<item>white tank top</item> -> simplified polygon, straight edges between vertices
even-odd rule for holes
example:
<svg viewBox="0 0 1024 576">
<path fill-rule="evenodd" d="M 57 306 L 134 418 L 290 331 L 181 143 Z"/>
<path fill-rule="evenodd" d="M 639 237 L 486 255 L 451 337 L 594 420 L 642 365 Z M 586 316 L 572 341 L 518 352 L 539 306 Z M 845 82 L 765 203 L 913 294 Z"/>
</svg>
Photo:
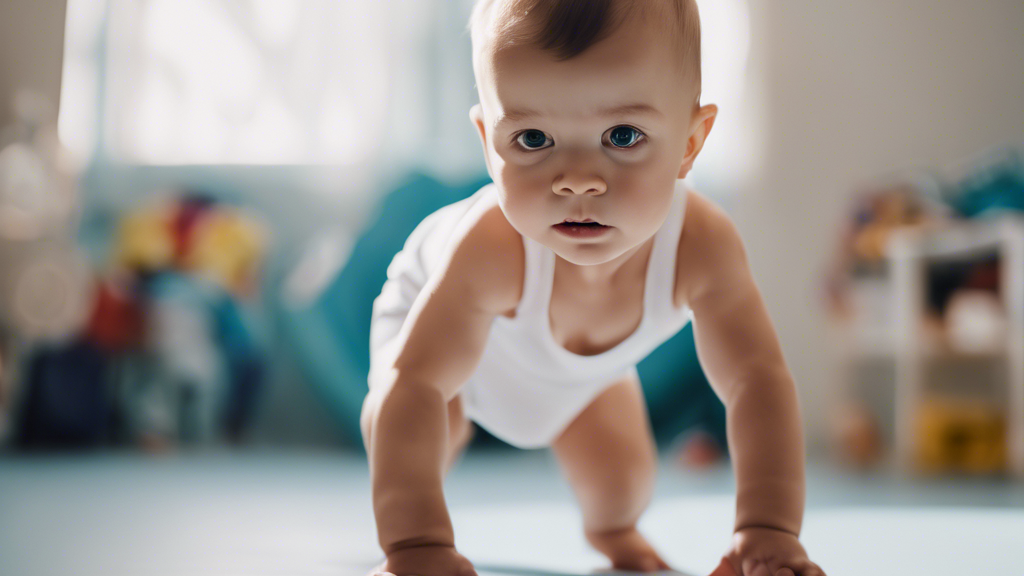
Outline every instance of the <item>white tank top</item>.
<svg viewBox="0 0 1024 576">
<path fill-rule="evenodd" d="M 494 320 L 479 365 L 460 391 L 466 416 L 503 441 L 521 448 L 545 448 L 606 387 L 635 370 L 635 365 L 693 319 L 689 307 L 675 308 L 673 303 L 676 253 L 687 200 L 687 186 L 679 179 L 666 221 L 655 234 L 644 287 L 642 320 L 636 330 L 619 344 L 600 354 L 583 356 L 570 352 L 555 341 L 550 329 L 549 312 L 556 256 L 551 249 L 523 235 L 525 254 L 525 275 L 522 296 L 513 319 L 499 315 Z M 440 261 L 446 241 L 472 205 L 484 195 L 496 193 L 495 184 L 489 184 L 469 198 L 443 208 L 424 219 L 389 266 L 388 280 L 374 304 L 371 332 L 371 354 L 398 333 L 416 295 Z"/>
</svg>

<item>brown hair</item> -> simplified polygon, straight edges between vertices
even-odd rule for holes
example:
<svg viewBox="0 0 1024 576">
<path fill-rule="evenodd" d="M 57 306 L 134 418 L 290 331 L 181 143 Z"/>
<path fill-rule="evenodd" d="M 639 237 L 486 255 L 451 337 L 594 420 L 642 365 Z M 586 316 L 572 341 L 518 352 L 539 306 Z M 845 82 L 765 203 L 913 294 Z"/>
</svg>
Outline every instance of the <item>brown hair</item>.
<svg viewBox="0 0 1024 576">
<path fill-rule="evenodd" d="M 467 27 L 472 35 L 474 69 L 479 78 L 478 55 L 484 42 L 483 32 L 488 29 L 495 42 L 495 48 L 521 43 L 534 45 L 552 53 L 560 61 L 571 59 L 614 32 L 629 18 L 636 17 L 674 24 L 672 29 L 678 63 L 694 82 L 699 101 L 701 75 L 700 30 L 699 15 L 695 0 L 479 0 L 474 8 Z M 673 14 L 665 14 L 671 9 Z"/>
</svg>

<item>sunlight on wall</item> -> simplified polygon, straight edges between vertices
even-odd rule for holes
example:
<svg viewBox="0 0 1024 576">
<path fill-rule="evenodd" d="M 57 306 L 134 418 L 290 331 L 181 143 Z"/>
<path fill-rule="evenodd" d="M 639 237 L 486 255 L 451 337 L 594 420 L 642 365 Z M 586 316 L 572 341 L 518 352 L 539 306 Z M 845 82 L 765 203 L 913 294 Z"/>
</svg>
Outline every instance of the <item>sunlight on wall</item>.
<svg viewBox="0 0 1024 576">
<path fill-rule="evenodd" d="M 482 164 L 475 136 L 464 117 L 474 98 L 467 38 L 450 38 L 442 21 L 452 18 L 460 30 L 473 2 L 466 0 L 458 7 L 406 0 L 387 2 L 263 0 L 68 0 L 59 137 L 76 155 L 87 161 L 98 143 L 106 157 L 119 162 L 162 165 L 199 164 L 356 164 L 370 162 L 386 151 L 400 159 L 403 149 L 415 159 L 441 164 L 450 156 L 472 166 Z M 717 103 L 720 113 L 693 172 L 697 180 L 727 184 L 757 168 L 760 145 L 756 123 L 758 114 L 746 92 L 750 29 L 747 0 L 698 0 L 703 28 L 703 103 Z M 430 75 L 442 75 L 435 87 Z"/>
<path fill-rule="evenodd" d="M 255 1 L 239 2 L 200 0 L 111 0 L 109 15 L 106 127 L 113 158 L 124 161 L 148 164 L 346 164 L 364 161 L 380 146 L 386 111 L 389 64 L 384 26 L 384 3 Z"/>
<path fill-rule="evenodd" d="M 254 0 L 252 5 L 254 21 L 258 35 L 264 43 L 276 46 L 284 46 L 297 32 L 300 14 L 300 5 L 292 0 Z"/>
<path fill-rule="evenodd" d="M 719 187 L 735 184 L 757 169 L 760 162 L 760 142 L 756 101 L 745 89 L 748 82 L 747 67 L 750 43 L 750 20 L 747 0 L 697 0 L 702 26 L 702 87 L 701 104 L 717 104 L 719 111 L 714 126 L 694 167 L 695 178 L 699 181 L 714 180 Z"/>
<path fill-rule="evenodd" d="M 58 137 L 78 164 L 86 164 L 94 153 L 97 130 L 96 121 L 98 72 L 97 67 L 97 49 L 102 18 L 106 9 L 106 2 L 102 0 L 68 0 L 65 18 L 64 48 L 58 122 Z"/>
</svg>

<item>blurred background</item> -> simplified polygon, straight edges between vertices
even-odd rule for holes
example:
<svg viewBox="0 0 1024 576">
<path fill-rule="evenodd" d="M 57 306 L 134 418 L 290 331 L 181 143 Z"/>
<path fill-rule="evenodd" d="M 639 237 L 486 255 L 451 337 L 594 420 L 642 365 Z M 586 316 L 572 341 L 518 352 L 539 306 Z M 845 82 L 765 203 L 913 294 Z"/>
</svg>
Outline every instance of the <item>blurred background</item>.
<svg viewBox="0 0 1024 576">
<path fill-rule="evenodd" d="M 166 518 L 172 510 L 220 501 L 221 522 L 253 503 L 291 493 L 300 508 L 334 510 L 329 519 L 280 511 L 298 531 L 277 554 L 248 564 L 188 563 L 189 571 L 260 571 L 298 555 L 321 554 L 321 563 L 303 570 L 337 573 L 373 558 L 374 536 L 358 417 L 366 387 L 370 307 L 385 279 L 385 268 L 416 224 L 435 209 L 468 196 L 489 180 L 468 110 L 476 102 L 467 23 L 473 0 L 304 1 L 256 0 L 4 0 L 0 16 L 0 573 L 40 573 L 75 565 L 136 573 L 187 570 L 153 550 L 135 553 L 139 564 L 113 562 L 103 550 L 116 535 L 150 543 L 148 512 L 113 520 L 135 496 Z M 1011 531 L 1024 535 L 1024 87 L 1024 10 L 1003 0 L 759 4 L 745 0 L 699 0 L 703 31 L 703 101 L 720 105 L 716 125 L 689 180 L 737 221 L 799 392 L 808 452 L 809 511 L 840 504 L 976 506 L 1012 510 Z M 707 384 L 688 327 L 639 365 L 653 428 L 664 460 L 660 488 L 673 496 L 732 494 L 724 409 Z M 571 499 L 547 453 L 514 450 L 480 430 L 453 481 L 467 507 L 500 497 Z M 225 527 L 198 512 L 178 517 L 176 535 L 198 526 Z M 39 542 L 74 543 L 87 532 L 91 537 L 60 558 L 42 554 Z M 694 549 L 701 567 L 727 544 L 727 524 L 717 541 Z M 818 548 L 852 568 L 858 558 L 823 538 Z M 987 539 L 979 545 L 1006 559 L 1007 540 Z M 250 533 L 245 550 L 274 548 Z M 514 470 L 534 480 L 518 483 L 503 472 Z M 201 540 L 179 540 L 175 553 Z M 564 569 L 579 569 L 570 553 Z"/>
</svg>

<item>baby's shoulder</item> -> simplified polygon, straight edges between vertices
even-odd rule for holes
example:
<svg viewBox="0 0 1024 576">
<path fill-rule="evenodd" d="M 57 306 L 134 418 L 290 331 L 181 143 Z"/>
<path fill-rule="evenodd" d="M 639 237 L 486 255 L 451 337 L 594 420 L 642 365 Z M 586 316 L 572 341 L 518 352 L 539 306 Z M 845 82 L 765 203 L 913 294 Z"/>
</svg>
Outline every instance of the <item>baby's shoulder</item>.
<svg viewBox="0 0 1024 576">
<path fill-rule="evenodd" d="M 525 250 L 522 237 L 508 221 L 493 195 L 482 199 L 471 208 L 459 222 L 446 249 L 446 256 L 439 273 L 449 277 L 452 282 L 443 282 L 442 285 L 461 287 L 472 301 L 468 303 L 498 314 L 510 315 L 518 305 L 521 298 L 525 273 Z"/>
<path fill-rule="evenodd" d="M 713 242 L 722 234 L 728 234 L 734 227 L 732 220 L 723 208 L 711 199 L 690 187 L 687 191 L 686 209 L 684 213 L 682 231 L 680 238 L 680 247 L 683 248 L 703 242 Z"/>
<path fill-rule="evenodd" d="M 745 265 L 746 254 L 737 227 L 725 210 L 712 200 L 691 188 L 687 193 L 687 203 L 677 249 L 675 299 L 677 303 L 689 302 L 693 292 L 711 280 L 712 273 L 725 267 Z"/>
</svg>

